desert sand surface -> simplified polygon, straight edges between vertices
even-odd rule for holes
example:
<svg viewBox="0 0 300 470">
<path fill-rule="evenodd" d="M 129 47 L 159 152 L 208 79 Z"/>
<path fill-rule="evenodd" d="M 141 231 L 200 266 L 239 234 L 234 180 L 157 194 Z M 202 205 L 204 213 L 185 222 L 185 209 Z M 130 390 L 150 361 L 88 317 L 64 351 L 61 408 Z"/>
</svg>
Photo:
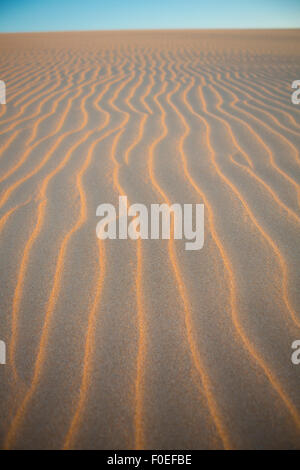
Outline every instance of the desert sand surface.
<svg viewBox="0 0 300 470">
<path fill-rule="evenodd" d="M 0 367 L 0 447 L 7 449 L 291 449 L 300 448 L 300 367 L 291 363 L 291 343 L 300 338 L 299 239 L 300 211 L 300 106 L 291 104 L 292 82 L 300 77 L 300 31 L 188 31 L 91 32 L 0 34 L 0 79 L 6 81 L 7 105 L 0 105 L 0 239 L 1 243 L 0 338 L 7 344 L 7 364 Z M 205 242 L 201 251 L 185 251 L 184 240 L 99 240 L 96 236 L 96 207 L 103 202 L 118 205 L 118 195 L 127 195 L 129 203 L 203 203 L 205 208 Z"/>
</svg>

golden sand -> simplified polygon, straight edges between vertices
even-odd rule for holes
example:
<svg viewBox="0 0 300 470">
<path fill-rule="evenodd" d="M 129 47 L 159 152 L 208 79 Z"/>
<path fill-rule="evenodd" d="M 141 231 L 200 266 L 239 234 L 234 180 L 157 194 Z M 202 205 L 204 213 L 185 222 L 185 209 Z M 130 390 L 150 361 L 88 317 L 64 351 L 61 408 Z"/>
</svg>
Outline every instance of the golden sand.
<svg viewBox="0 0 300 470">
<path fill-rule="evenodd" d="M 59 448 L 108 449 L 219 449 L 300 448 L 300 367 L 291 363 L 291 343 L 300 337 L 299 242 L 300 206 L 300 106 L 291 104 L 292 82 L 300 77 L 299 31 L 163 31 L 0 34 L 0 79 L 6 81 L 7 105 L 0 105 L 0 226 L 1 246 L 0 339 L 7 343 L 8 362 L 0 367 L 0 435 L 2 448 L 47 449 Z M 205 207 L 205 248 L 196 252 L 184 251 L 184 240 L 98 240 L 96 233 L 96 207 L 102 202 L 117 204 L 119 195 L 127 196 L 129 203 L 203 203 Z"/>
</svg>

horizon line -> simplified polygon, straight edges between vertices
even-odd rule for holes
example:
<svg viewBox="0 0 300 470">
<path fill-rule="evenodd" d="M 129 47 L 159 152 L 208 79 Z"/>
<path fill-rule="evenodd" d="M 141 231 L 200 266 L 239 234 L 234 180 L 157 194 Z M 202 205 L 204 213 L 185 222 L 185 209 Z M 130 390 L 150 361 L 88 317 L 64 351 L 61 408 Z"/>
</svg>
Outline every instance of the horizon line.
<svg viewBox="0 0 300 470">
<path fill-rule="evenodd" d="M 234 27 L 214 28 L 146 28 L 142 29 L 138 28 L 110 29 L 101 29 L 97 30 L 93 29 L 78 29 L 56 30 L 48 30 L 26 31 L 0 31 L 0 34 L 39 34 L 43 33 L 47 34 L 52 33 L 57 33 L 92 32 L 148 32 L 171 31 L 232 31 L 275 31 L 279 30 L 300 31 L 300 26 L 298 27 L 256 27 L 238 28 Z"/>
</svg>

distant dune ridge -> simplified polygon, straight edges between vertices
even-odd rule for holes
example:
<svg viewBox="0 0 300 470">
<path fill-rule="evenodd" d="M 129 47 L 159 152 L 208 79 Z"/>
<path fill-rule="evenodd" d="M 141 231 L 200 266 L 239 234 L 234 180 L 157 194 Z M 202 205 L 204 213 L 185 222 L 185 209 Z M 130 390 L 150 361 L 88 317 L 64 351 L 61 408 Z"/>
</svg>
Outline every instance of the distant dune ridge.
<svg viewBox="0 0 300 470">
<path fill-rule="evenodd" d="M 78 449 L 294 449 L 300 447 L 300 366 L 291 363 L 292 343 L 300 338 L 299 242 L 300 208 L 300 106 L 291 103 L 292 83 L 300 78 L 300 31 L 163 31 L 0 34 L 0 79 L 6 84 L 6 105 L 0 104 L 0 229 L 1 245 L 0 338 L 6 345 L 6 364 L 0 366 L 0 439 L 2 448 L 33 449 L 73 448 Z M 205 241 L 201 251 L 185 251 L 184 240 L 101 240 L 96 237 L 96 207 L 103 202 L 117 205 L 119 196 L 127 196 L 129 204 L 205 204 Z"/>
</svg>

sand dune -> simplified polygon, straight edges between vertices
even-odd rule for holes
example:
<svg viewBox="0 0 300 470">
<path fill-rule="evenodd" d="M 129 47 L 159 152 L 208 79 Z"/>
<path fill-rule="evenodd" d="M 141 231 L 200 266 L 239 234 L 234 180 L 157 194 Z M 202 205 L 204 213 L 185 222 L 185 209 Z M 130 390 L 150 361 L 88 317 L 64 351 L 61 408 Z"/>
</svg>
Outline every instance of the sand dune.
<svg viewBox="0 0 300 470">
<path fill-rule="evenodd" d="M 7 364 L 0 367 L 0 436 L 2 448 L 33 449 L 75 448 L 94 449 L 294 449 L 300 446 L 300 367 L 291 363 L 291 343 L 300 337 L 299 245 L 300 205 L 300 107 L 291 103 L 291 82 L 300 78 L 299 31 L 164 31 L 0 34 L 0 79 L 6 81 L 7 105 L 0 105 L 0 230 L 1 244 L 0 339 L 7 343 Z M 184 240 L 99 240 L 96 236 L 96 208 L 102 202 L 117 204 L 119 195 L 127 196 L 129 203 L 203 203 L 205 208 L 205 243 L 200 251 L 185 251 Z"/>
</svg>

